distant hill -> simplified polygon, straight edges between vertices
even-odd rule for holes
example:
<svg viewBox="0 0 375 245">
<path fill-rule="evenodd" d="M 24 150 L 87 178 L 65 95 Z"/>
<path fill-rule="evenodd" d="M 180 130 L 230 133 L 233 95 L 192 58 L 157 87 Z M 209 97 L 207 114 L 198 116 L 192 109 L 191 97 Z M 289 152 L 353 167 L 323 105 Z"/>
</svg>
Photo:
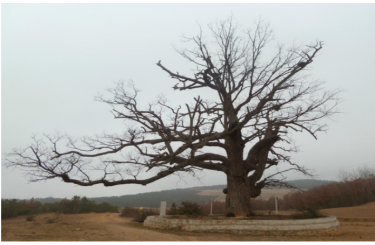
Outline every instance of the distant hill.
<svg viewBox="0 0 375 245">
<path fill-rule="evenodd" d="M 142 193 L 138 194 L 131 195 L 113 196 L 105 197 L 87 198 L 98 203 L 107 202 L 112 205 L 115 205 L 119 207 L 159 207 L 161 201 L 167 201 L 168 204 L 176 203 L 178 205 L 183 201 L 195 202 L 199 204 L 203 203 L 207 203 L 215 197 L 208 195 L 197 195 L 204 190 L 212 190 L 219 189 L 221 190 L 227 186 L 225 185 L 216 185 L 212 186 L 196 187 L 191 188 L 167 190 L 155 192 Z M 287 181 L 288 184 L 300 189 L 310 189 L 318 186 L 325 185 L 332 183 L 333 181 L 318 180 L 310 179 L 303 179 L 299 180 Z M 35 201 L 38 201 L 42 203 L 48 203 L 59 202 L 63 199 L 59 198 L 47 197 L 49 198 L 35 198 Z"/>
<path fill-rule="evenodd" d="M 42 203 L 42 204 L 47 203 L 52 203 L 59 202 L 63 200 L 63 198 L 58 198 L 49 197 L 45 198 L 34 198 L 35 201 L 38 201 Z"/>
<path fill-rule="evenodd" d="M 309 189 L 320 186 L 325 185 L 326 185 L 336 182 L 334 181 L 321 180 L 309 179 L 304 179 L 300 180 L 286 181 L 289 185 L 293 186 L 299 189 Z"/>
</svg>

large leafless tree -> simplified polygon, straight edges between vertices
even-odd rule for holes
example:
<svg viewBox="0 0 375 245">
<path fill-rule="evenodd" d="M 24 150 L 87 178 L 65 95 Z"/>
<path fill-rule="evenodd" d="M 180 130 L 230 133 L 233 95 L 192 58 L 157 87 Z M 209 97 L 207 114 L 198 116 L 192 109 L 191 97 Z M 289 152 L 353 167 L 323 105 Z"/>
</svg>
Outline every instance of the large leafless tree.
<svg viewBox="0 0 375 245">
<path fill-rule="evenodd" d="M 264 177 L 264 171 L 283 162 L 290 165 L 289 170 L 293 169 L 308 174 L 304 168 L 291 161 L 290 156 L 296 149 L 290 142 L 290 133 L 304 131 L 316 138 L 318 132 L 327 130 L 320 120 L 331 116 L 336 112 L 339 90 L 325 91 L 321 82 L 314 81 L 304 75 L 322 47 L 322 42 L 317 42 L 309 46 L 286 48 L 279 44 L 273 56 L 263 55 L 266 45 L 272 41 L 272 32 L 267 25 L 261 21 L 257 22 L 254 30 L 242 30 L 230 19 L 209 26 L 209 31 L 212 36 L 210 43 L 206 42 L 201 31 L 199 35 L 185 39 L 193 44 L 196 48 L 177 51 L 197 68 L 194 73 L 185 75 L 173 71 L 161 62 L 156 65 L 178 83 L 173 87 L 177 94 L 186 90 L 200 90 L 200 96 L 195 97 L 193 103 L 177 106 L 169 104 L 162 98 L 147 107 L 140 106 L 137 100 L 138 92 L 134 87 L 121 83 L 111 90 L 111 98 L 98 97 L 99 100 L 112 106 L 114 117 L 132 122 L 123 134 L 106 134 L 74 140 L 66 135 L 57 135 L 34 139 L 33 143 L 25 149 L 15 149 L 6 162 L 6 166 L 17 166 L 27 171 L 34 181 L 56 178 L 60 178 L 65 182 L 85 186 L 100 184 L 107 186 L 127 184 L 137 184 L 146 185 L 172 174 L 187 172 L 192 173 L 204 169 L 224 172 L 227 176 L 226 203 L 226 214 L 241 216 L 250 215 L 250 198 L 258 196 L 263 188 L 276 180 L 272 175 Z M 215 94 L 217 99 L 208 100 L 204 94 Z M 148 172 L 147 177 L 142 177 L 144 172 Z M 165 61 L 169 65 L 173 61 Z"/>
</svg>

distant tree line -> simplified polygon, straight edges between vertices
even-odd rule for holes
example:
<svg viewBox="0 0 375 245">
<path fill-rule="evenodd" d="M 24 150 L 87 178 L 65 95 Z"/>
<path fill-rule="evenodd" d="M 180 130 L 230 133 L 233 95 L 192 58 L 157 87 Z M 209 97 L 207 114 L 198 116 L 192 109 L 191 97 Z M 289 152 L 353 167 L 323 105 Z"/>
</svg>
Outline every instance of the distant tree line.
<svg viewBox="0 0 375 245">
<path fill-rule="evenodd" d="M 198 187 L 186 189 L 177 189 L 131 195 L 91 198 L 75 196 L 71 199 L 45 198 L 39 198 L 28 200 L 2 199 L 2 218 L 13 217 L 19 215 L 24 215 L 51 212 L 57 212 L 70 214 L 77 213 L 102 212 L 117 212 L 119 207 L 139 207 L 160 208 L 160 201 L 166 201 L 170 205 L 174 203 L 177 210 L 182 207 L 185 211 L 191 206 L 184 207 L 181 202 L 198 204 L 202 214 L 210 214 L 212 196 L 197 195 L 201 190 L 208 189 L 223 189 L 225 185 L 218 185 L 207 187 Z M 318 208 L 327 208 L 359 205 L 366 202 L 375 201 L 375 179 L 374 181 L 375 171 L 366 168 L 353 172 L 341 172 L 341 182 L 310 180 L 302 180 L 288 181 L 289 184 L 301 189 L 315 187 L 308 190 L 295 192 L 278 199 L 278 210 L 303 209 L 307 207 L 314 206 Z M 273 197 L 267 200 L 257 198 L 252 200 L 251 205 L 251 210 L 275 210 L 275 201 Z M 219 201 L 213 201 L 213 214 L 220 214 L 224 213 L 224 203 Z M 145 214 L 146 210 L 142 212 Z"/>
<path fill-rule="evenodd" d="M 160 201 L 167 201 L 168 204 L 174 203 L 179 203 L 188 200 L 188 201 L 200 204 L 209 202 L 212 198 L 212 196 L 205 196 L 196 194 L 200 191 L 197 187 L 192 189 L 180 189 L 170 190 L 155 192 L 143 193 L 134 195 L 114 196 L 110 197 L 106 197 L 90 198 L 90 200 L 94 200 L 98 203 L 107 202 L 120 207 L 150 207 L 155 208 L 160 207 Z"/>
<path fill-rule="evenodd" d="M 200 190 L 208 187 L 200 188 L 180 189 L 115 197 L 91 198 L 75 196 L 69 200 L 66 198 L 52 203 L 48 202 L 44 203 L 38 200 L 47 200 L 43 199 L 18 200 L 16 199 L 2 199 L 1 214 L 2 219 L 22 215 L 26 215 L 53 212 L 68 214 L 86 213 L 95 212 L 99 213 L 104 212 L 119 212 L 118 206 L 127 207 L 123 212 L 131 211 L 129 215 L 133 216 L 137 214 L 136 220 L 142 220 L 150 214 L 159 213 L 152 210 L 144 209 L 141 211 L 130 207 L 160 207 L 160 201 L 166 201 L 171 204 L 168 210 L 168 214 L 199 214 L 208 215 L 211 211 L 211 196 L 202 196 L 197 194 Z M 326 182 L 330 184 L 318 186 L 314 188 L 285 195 L 283 198 L 278 199 L 278 210 L 297 210 L 301 211 L 305 210 L 353 206 L 360 205 L 368 202 L 375 201 L 375 169 L 370 169 L 365 167 L 352 172 L 340 172 L 340 182 Z M 275 210 L 275 199 L 271 198 L 267 200 L 261 199 L 254 199 L 251 203 L 251 209 L 255 211 L 260 210 Z M 212 205 L 213 214 L 224 214 L 224 202 L 214 201 Z M 55 200 L 59 199 L 49 198 L 48 201 Z M 119 205 L 113 205 L 113 203 L 119 203 Z M 225 186 L 217 186 L 221 188 Z"/>
<path fill-rule="evenodd" d="M 341 171 L 339 175 L 340 181 L 315 187 L 311 189 L 300 191 L 296 190 L 295 192 L 285 195 L 277 201 L 279 210 L 298 210 L 300 211 L 330 208 L 355 206 L 375 201 L 375 169 L 371 169 L 366 167 L 350 172 Z M 251 202 L 252 210 L 275 210 L 275 198 L 271 198 L 267 200 L 261 199 L 256 199 Z"/>
<path fill-rule="evenodd" d="M 355 171 L 349 172 L 342 171 L 340 174 L 340 181 L 301 192 L 297 192 L 292 194 L 288 194 L 284 196 L 280 204 L 281 209 L 299 209 L 306 206 L 315 207 L 320 209 L 325 208 L 356 206 L 370 202 L 375 201 L 375 169 L 371 169 L 366 166 Z"/>
<path fill-rule="evenodd" d="M 160 207 L 160 201 L 167 201 L 168 205 L 174 203 L 179 204 L 186 201 L 193 203 L 201 204 L 205 204 L 215 197 L 211 196 L 197 195 L 201 190 L 210 189 L 224 189 L 227 185 L 214 185 L 216 186 L 197 187 L 186 189 L 178 189 L 144 193 L 132 195 L 90 198 L 90 200 L 94 200 L 98 203 L 105 202 L 121 207 L 147 207 L 156 208 Z M 310 179 L 287 181 L 288 184 L 297 188 L 302 189 L 307 189 L 335 182 L 330 181 L 318 180 Z"/>
<path fill-rule="evenodd" d="M 329 184 L 319 186 L 306 190 L 297 190 L 293 193 L 287 194 L 277 200 L 278 206 L 278 210 L 293 210 L 314 212 L 319 209 L 330 208 L 355 206 L 375 201 L 375 169 L 364 167 L 351 172 L 341 171 L 339 175 L 340 181 L 336 182 L 329 182 Z M 275 199 L 273 198 L 267 199 L 253 199 L 251 203 L 251 209 L 255 212 L 258 210 L 275 210 Z M 224 214 L 224 202 L 214 201 L 212 205 L 213 214 Z M 210 214 L 211 202 L 198 205 L 202 214 Z M 175 206 L 173 210 L 179 210 Z"/>
<path fill-rule="evenodd" d="M 180 204 L 181 202 L 188 201 L 194 203 L 201 204 L 205 204 L 217 197 L 200 195 L 198 193 L 203 190 L 212 189 L 223 190 L 227 185 L 215 185 L 211 186 L 197 187 L 185 189 L 177 189 L 160 191 L 130 195 L 115 196 L 103 197 L 91 197 L 87 199 L 100 203 L 106 202 L 119 207 L 145 207 L 156 208 L 160 207 L 160 201 L 166 201 L 169 206 L 173 203 Z M 326 184 L 333 183 L 332 181 L 317 180 L 311 179 L 305 179 L 301 180 L 286 181 L 288 184 L 297 188 L 302 189 L 307 189 Z M 41 202 L 42 204 L 47 203 L 61 202 L 64 199 L 58 198 L 48 197 L 46 198 L 35 198 L 35 201 Z"/>
<path fill-rule="evenodd" d="M 59 202 L 51 203 L 46 203 L 42 204 L 41 202 L 37 201 L 33 198 L 29 200 L 5 199 L 1 200 L 1 219 L 8 218 L 23 215 L 27 215 L 44 213 L 55 212 L 66 214 L 91 213 L 90 212 L 102 213 L 105 212 L 119 212 L 119 208 L 110 204 L 105 202 L 98 204 L 91 200 L 89 200 L 85 197 L 74 196 L 71 200 L 64 199 Z"/>
</svg>

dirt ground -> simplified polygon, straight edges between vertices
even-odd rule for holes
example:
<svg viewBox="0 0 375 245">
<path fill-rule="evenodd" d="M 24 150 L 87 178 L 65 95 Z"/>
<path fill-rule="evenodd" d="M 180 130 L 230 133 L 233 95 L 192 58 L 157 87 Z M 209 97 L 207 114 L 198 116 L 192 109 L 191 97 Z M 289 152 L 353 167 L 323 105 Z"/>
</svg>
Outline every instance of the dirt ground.
<svg viewBox="0 0 375 245">
<path fill-rule="evenodd" d="M 188 232 L 180 231 L 172 231 L 153 229 L 144 227 L 139 223 L 132 222 L 130 218 L 122 218 L 118 214 L 114 213 L 94 214 L 96 213 L 71 215 L 42 214 L 36 216 L 34 221 L 27 221 L 25 216 L 2 220 L 1 231 L 1 240 L 4 241 L 375 241 L 375 202 L 360 206 L 345 208 L 338 208 L 321 210 L 323 213 L 336 216 L 340 221 L 342 228 L 342 233 L 338 235 L 306 236 L 260 236 Z"/>
</svg>

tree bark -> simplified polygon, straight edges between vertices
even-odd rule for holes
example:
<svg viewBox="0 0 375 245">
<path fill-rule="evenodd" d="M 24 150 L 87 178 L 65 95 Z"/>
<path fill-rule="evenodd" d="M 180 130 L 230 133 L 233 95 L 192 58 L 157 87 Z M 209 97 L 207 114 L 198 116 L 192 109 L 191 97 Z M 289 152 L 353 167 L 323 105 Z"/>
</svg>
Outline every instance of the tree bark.
<svg viewBox="0 0 375 245">
<path fill-rule="evenodd" d="M 227 188 L 225 210 L 225 216 L 236 216 L 245 217 L 250 214 L 250 201 L 251 193 L 250 184 L 248 176 L 249 170 L 244 166 L 243 156 L 243 152 L 242 135 L 240 129 L 231 130 L 236 127 L 237 123 L 237 118 L 234 119 L 230 120 L 228 131 L 232 131 L 226 138 L 227 152 L 229 162 L 230 160 L 230 165 L 227 172 Z"/>
<path fill-rule="evenodd" d="M 241 176 L 236 176 L 231 174 L 227 174 L 227 192 L 226 197 L 225 216 L 236 216 L 245 217 L 250 215 L 251 210 L 250 205 L 250 201 L 251 193 L 250 188 L 249 181 L 246 174 Z"/>
</svg>

